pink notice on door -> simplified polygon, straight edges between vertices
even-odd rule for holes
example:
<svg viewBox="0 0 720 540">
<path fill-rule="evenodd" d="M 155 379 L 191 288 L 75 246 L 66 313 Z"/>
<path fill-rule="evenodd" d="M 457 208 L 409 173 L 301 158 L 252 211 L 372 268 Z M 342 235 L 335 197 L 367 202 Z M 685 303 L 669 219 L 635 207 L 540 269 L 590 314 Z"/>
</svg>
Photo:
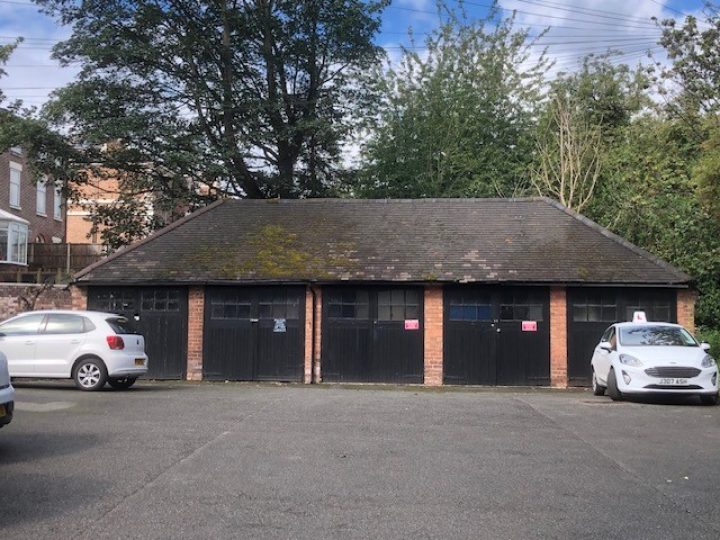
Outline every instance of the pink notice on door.
<svg viewBox="0 0 720 540">
<path fill-rule="evenodd" d="M 404 321 L 404 329 L 407 330 L 419 330 L 419 320 L 417 319 L 410 319 Z"/>
<path fill-rule="evenodd" d="M 522 323 L 521 328 L 523 332 L 536 332 L 537 330 L 537 321 L 522 321 Z"/>
</svg>

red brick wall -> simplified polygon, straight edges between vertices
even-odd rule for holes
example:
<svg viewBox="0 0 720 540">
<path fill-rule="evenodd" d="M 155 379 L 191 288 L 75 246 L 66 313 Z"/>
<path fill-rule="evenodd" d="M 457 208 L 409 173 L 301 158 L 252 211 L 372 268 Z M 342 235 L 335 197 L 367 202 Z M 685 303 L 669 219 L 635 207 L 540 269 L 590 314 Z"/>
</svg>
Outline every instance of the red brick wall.
<svg viewBox="0 0 720 540">
<path fill-rule="evenodd" d="M 322 290 L 316 286 L 314 289 L 316 298 L 315 311 L 315 319 L 316 323 L 313 338 L 315 346 L 314 369 L 314 382 L 322 382 L 321 359 L 322 315 Z"/>
<path fill-rule="evenodd" d="M 0 284 L 0 320 L 6 319 L 19 313 L 31 310 L 52 309 L 75 309 L 71 290 L 64 286 L 53 286 L 45 289 L 42 285 L 8 284 Z"/>
<path fill-rule="evenodd" d="M 429 386 L 439 386 L 443 384 L 443 289 L 439 286 L 426 286 L 424 296 L 424 385 Z"/>
<path fill-rule="evenodd" d="M 567 387 L 567 359 L 568 355 L 567 348 L 567 318 L 566 289 L 562 287 L 552 287 L 550 294 L 550 362 L 551 386 L 563 388 Z"/>
<path fill-rule="evenodd" d="M 53 214 L 54 210 L 54 185 L 48 185 L 46 191 L 46 203 L 45 216 L 38 215 L 36 201 L 37 193 L 35 184 L 29 166 L 26 162 L 25 157 L 12 154 L 8 151 L 0 155 L 0 208 L 29 221 L 28 242 L 34 242 L 39 235 L 43 235 L 44 241 L 50 243 L 53 236 L 64 240 L 65 223 L 65 209 L 63 205 L 63 220 L 55 220 Z M 20 209 L 10 207 L 10 162 L 22 165 L 22 173 L 20 195 Z"/>
<path fill-rule="evenodd" d="M 203 343 L 204 321 L 204 287 L 190 287 L 188 294 L 188 342 L 187 365 L 187 380 L 202 380 L 203 364 Z"/>
<path fill-rule="evenodd" d="M 87 289 L 74 286 L 70 286 L 70 290 L 72 301 L 72 309 L 77 310 L 87 310 Z"/>
<path fill-rule="evenodd" d="M 678 323 L 694 333 L 695 329 L 695 304 L 697 296 L 695 292 L 689 289 L 679 289 L 677 293 L 677 319 Z"/>
<path fill-rule="evenodd" d="M 99 243 L 91 241 L 90 231 L 92 227 L 92 223 L 89 219 L 89 213 L 83 211 L 69 210 L 67 217 L 67 242 L 80 244 L 91 243 Z"/>
</svg>

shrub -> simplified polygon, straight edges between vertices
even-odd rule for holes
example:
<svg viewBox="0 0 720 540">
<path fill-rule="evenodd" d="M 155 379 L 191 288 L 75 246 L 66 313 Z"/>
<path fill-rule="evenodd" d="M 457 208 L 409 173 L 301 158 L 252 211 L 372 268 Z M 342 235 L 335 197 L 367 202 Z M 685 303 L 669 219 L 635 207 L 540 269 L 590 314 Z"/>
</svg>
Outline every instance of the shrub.
<svg viewBox="0 0 720 540">
<path fill-rule="evenodd" d="M 720 328 L 698 327 L 697 332 L 697 338 L 710 344 L 710 352 L 716 359 L 720 359 Z"/>
</svg>

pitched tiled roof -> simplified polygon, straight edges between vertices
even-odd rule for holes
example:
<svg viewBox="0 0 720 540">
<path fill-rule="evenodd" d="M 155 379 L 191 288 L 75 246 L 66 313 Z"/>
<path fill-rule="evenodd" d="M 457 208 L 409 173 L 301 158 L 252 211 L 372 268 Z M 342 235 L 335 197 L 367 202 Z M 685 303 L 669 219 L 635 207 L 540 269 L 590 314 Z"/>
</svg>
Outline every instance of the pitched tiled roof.
<svg viewBox="0 0 720 540">
<path fill-rule="evenodd" d="M 638 284 L 687 284 L 690 277 L 550 199 L 527 199 L 434 199 L 398 200 L 316 199 L 300 200 L 225 200 L 202 210 L 78 273 L 76 281 L 91 283 L 184 283 L 366 280 L 371 281 L 400 281 Z"/>
</svg>

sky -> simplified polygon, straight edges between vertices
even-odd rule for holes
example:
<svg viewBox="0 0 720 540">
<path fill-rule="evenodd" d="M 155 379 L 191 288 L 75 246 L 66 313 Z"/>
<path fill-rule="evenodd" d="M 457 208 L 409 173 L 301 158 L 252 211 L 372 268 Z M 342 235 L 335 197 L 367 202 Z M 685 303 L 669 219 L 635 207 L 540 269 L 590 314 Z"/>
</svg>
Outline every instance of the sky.
<svg viewBox="0 0 720 540">
<path fill-rule="evenodd" d="M 681 19 L 687 14 L 699 15 L 703 0 L 499 0 L 504 13 L 510 15 L 515 9 L 518 27 L 526 26 L 533 34 L 547 27 L 551 28 L 538 44 L 538 51 L 546 45 L 551 56 L 556 59 L 556 70 L 572 70 L 579 66 L 579 62 L 587 53 L 602 53 L 609 48 L 622 49 L 623 54 L 616 57 L 616 61 L 634 64 L 643 60 L 649 49 L 660 62 L 664 60 L 663 50 L 655 44 L 660 33 L 651 21 L 651 17 Z M 20 35 L 26 39 L 15 52 L 5 68 L 8 76 L 0 80 L 0 87 L 9 99 L 20 98 L 27 105 L 43 105 L 51 91 L 72 81 L 77 71 L 76 67 L 61 67 L 50 57 L 52 44 L 69 36 L 71 29 L 59 25 L 51 18 L 39 12 L 38 8 L 28 0 L 0 0 L 0 43 L 9 43 Z M 384 12 L 381 30 L 376 39 L 377 43 L 386 48 L 391 61 L 400 58 L 401 46 L 410 44 L 407 32 L 411 27 L 418 43 L 440 23 L 435 8 L 435 0 L 394 0 Z M 481 18 L 487 13 L 491 0 L 468 0 L 464 2 L 467 13 L 474 18 Z"/>
</svg>

